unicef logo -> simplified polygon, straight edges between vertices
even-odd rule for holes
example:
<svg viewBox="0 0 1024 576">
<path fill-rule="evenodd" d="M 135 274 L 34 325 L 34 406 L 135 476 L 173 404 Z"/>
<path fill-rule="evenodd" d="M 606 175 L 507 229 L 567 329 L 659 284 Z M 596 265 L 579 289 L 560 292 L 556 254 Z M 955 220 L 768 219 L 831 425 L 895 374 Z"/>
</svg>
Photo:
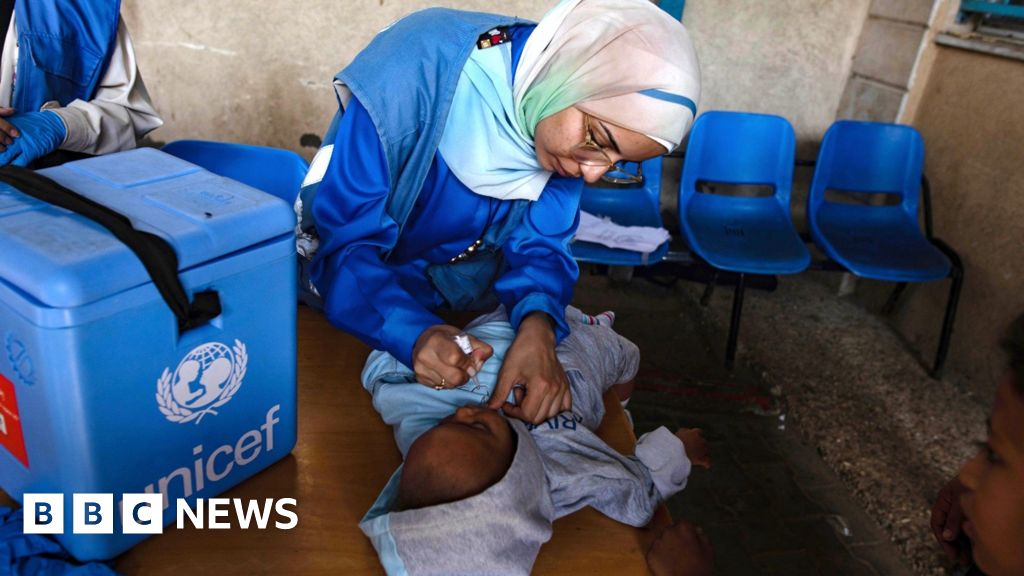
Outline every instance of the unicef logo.
<svg viewBox="0 0 1024 576">
<path fill-rule="evenodd" d="M 215 409 L 227 403 L 238 390 L 246 373 L 247 361 L 246 346 L 236 338 L 233 349 L 219 342 L 209 342 L 196 347 L 184 357 L 173 373 L 166 367 L 157 383 L 156 399 L 160 410 L 169 421 L 180 423 L 195 421 L 197 425 L 206 414 L 218 414 Z"/>
<path fill-rule="evenodd" d="M 12 366 L 15 373 L 22 382 L 27 385 L 32 385 L 34 382 L 34 370 L 32 360 L 28 353 L 27 349 L 23 342 L 10 332 L 7 336 L 5 346 L 7 353 L 8 359 Z"/>
</svg>

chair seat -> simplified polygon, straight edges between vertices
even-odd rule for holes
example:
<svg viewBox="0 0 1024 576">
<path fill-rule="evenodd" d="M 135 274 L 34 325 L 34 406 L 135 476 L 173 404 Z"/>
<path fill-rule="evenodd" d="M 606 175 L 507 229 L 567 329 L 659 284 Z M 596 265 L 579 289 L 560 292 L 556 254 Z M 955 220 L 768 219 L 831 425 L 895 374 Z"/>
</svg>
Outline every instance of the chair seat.
<svg viewBox="0 0 1024 576">
<path fill-rule="evenodd" d="M 612 185 L 604 182 L 584 185 L 580 201 L 580 209 L 599 218 L 605 218 L 621 226 L 663 227 L 660 211 L 660 201 L 662 158 L 656 157 L 644 161 L 642 165 L 643 180 L 642 184 Z M 646 254 L 628 250 L 612 248 L 601 244 L 583 241 L 573 241 L 570 245 L 571 254 L 579 262 L 624 266 L 646 266 L 662 261 L 667 253 L 669 246 L 667 241 L 652 252 Z"/>
<path fill-rule="evenodd" d="M 952 266 L 948 258 L 925 238 L 915 222 L 899 206 L 863 206 L 834 203 L 824 203 L 817 214 L 818 234 L 814 241 L 829 256 L 858 276 L 885 281 L 914 282 L 937 280 L 947 277 Z"/>
<path fill-rule="evenodd" d="M 570 249 L 574 259 L 581 262 L 623 266 L 642 266 L 651 265 L 663 260 L 668 251 L 669 243 L 665 242 L 654 251 L 647 254 L 627 250 L 612 248 L 596 243 L 581 241 L 575 241 L 570 244 Z"/>
<path fill-rule="evenodd" d="M 788 216 L 774 200 L 759 198 L 722 198 L 702 195 L 689 203 L 685 218 L 688 240 L 692 249 L 712 266 L 726 271 L 759 274 L 793 274 L 805 270 L 810 263 L 810 254 L 792 225 Z M 728 210 L 721 209 L 727 200 Z"/>
</svg>

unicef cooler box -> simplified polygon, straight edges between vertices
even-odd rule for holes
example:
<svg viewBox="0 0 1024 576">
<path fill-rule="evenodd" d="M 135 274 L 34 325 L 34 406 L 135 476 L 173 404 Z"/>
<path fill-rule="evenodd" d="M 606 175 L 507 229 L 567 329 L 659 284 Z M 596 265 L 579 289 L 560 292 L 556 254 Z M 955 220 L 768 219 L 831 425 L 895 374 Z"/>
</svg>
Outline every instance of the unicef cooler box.
<svg viewBox="0 0 1024 576">
<path fill-rule="evenodd" d="M 175 520 L 176 499 L 210 498 L 236 485 L 290 453 L 296 440 L 296 294 L 293 210 L 282 200 L 153 149 L 141 149 L 71 163 L 38 172 L 85 197 L 120 212 L 144 237 L 142 252 L 150 252 L 148 265 L 108 229 L 83 216 L 33 198 L 5 182 L 0 189 L 0 487 L 20 502 L 24 493 L 64 493 L 64 533 L 58 540 L 80 560 L 111 558 L 146 537 L 122 534 L 119 503 L 124 493 L 163 492 L 165 525 Z M 73 493 L 112 493 L 116 510 L 113 535 L 72 534 Z M 212 318 L 186 322 L 188 303 L 203 304 Z M 172 248 L 178 262 L 158 257 L 161 238 Z M 35 172 L 19 172 L 31 187 Z"/>
</svg>

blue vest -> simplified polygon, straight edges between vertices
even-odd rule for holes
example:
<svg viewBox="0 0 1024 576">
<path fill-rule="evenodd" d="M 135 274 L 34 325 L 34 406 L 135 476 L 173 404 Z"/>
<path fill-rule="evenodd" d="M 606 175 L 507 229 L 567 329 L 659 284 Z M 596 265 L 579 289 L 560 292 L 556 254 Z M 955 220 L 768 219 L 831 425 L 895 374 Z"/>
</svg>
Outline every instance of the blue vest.
<svg viewBox="0 0 1024 576">
<path fill-rule="evenodd" d="M 429 170 L 443 132 L 459 77 L 480 35 L 494 27 L 530 23 L 513 17 L 439 8 L 430 8 L 406 16 L 377 35 L 355 60 L 335 77 L 352 91 L 373 119 L 386 157 L 392 190 L 387 203 L 388 215 L 403 229 Z"/>
<path fill-rule="evenodd" d="M 386 160 L 391 190 L 386 205 L 387 213 L 403 231 L 430 169 L 442 135 L 460 75 L 480 36 L 495 27 L 530 23 L 513 17 L 440 8 L 430 8 L 406 16 L 378 34 L 350 65 L 336 75 L 335 80 L 345 85 L 367 110 L 377 131 Z M 482 247 L 466 260 L 430 266 L 427 271 L 432 283 L 454 310 L 493 308 L 497 302 L 490 287 L 505 267 L 500 247 L 516 227 L 520 225 L 529 205 L 527 200 L 516 200 L 505 219 L 491 226 L 484 234 Z M 318 182 L 301 190 L 303 228 L 312 221 L 311 210 Z M 346 102 L 339 102 L 339 110 L 325 136 L 324 143 L 332 143 Z M 306 281 L 300 278 L 300 288 L 306 293 Z M 311 304 L 317 306 L 317 298 L 309 298 Z"/>
<path fill-rule="evenodd" d="M 11 105 L 21 112 L 38 111 L 45 102 L 55 100 L 63 107 L 76 99 L 91 100 L 103 75 L 116 41 L 119 18 L 120 0 L 16 0 L 15 13 L 19 47 L 15 87 Z"/>
</svg>

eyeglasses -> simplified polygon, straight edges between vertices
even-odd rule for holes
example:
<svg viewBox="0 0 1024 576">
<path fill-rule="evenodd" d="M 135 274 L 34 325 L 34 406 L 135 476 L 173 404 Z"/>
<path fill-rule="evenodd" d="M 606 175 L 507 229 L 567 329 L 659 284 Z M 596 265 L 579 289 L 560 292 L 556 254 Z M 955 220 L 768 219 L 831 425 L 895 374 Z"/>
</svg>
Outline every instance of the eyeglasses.
<svg viewBox="0 0 1024 576">
<path fill-rule="evenodd" d="M 606 152 L 594 139 L 589 115 L 584 113 L 584 130 L 585 140 L 570 150 L 574 160 L 582 166 L 594 166 L 604 168 L 605 172 L 601 177 L 604 181 L 617 184 L 635 184 L 643 182 L 642 167 L 638 162 L 636 174 L 629 172 L 619 163 L 613 162 Z"/>
</svg>

